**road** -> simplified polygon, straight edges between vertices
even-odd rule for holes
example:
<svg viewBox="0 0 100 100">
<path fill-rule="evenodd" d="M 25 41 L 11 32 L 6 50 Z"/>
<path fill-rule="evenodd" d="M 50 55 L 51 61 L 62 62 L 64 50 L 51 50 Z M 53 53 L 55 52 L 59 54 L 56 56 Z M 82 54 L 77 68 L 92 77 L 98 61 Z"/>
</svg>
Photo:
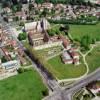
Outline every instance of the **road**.
<svg viewBox="0 0 100 100">
<path fill-rule="evenodd" d="M 85 86 L 89 83 L 98 79 L 100 79 L 100 69 L 99 67 L 96 71 L 88 75 L 86 75 L 88 76 L 80 80 L 69 86 L 62 90 L 57 92 L 46 98 L 43 100 L 72 100 L 72 95 Z"/>
<path fill-rule="evenodd" d="M 37 64 L 35 63 L 33 59 L 28 56 L 27 55 L 26 53 L 26 56 L 30 59 L 35 70 L 36 69 L 37 70 L 41 77 L 42 77 L 43 81 L 48 88 L 51 94 L 52 90 L 53 91 L 59 90 L 60 88 L 60 87 L 57 81 L 54 79 L 50 80 L 52 79 L 48 78 L 47 73 L 43 72 L 42 70 L 38 68 Z M 7 32 L 8 32 L 9 35 L 12 36 L 13 39 L 17 41 L 18 47 L 22 48 L 24 51 L 26 49 L 21 42 L 17 39 L 17 35 L 15 34 L 17 34 L 17 30 L 11 25 L 9 24 L 11 23 L 8 23 L 4 22 L 2 17 L 0 15 L 0 22 L 2 23 L 3 29 L 4 30 Z"/>
</svg>

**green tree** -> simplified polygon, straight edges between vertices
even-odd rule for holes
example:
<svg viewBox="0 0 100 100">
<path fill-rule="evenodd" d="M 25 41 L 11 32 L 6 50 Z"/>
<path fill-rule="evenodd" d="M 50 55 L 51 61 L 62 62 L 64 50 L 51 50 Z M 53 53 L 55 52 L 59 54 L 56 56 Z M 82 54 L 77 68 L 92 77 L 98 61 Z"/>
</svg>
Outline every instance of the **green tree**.
<svg viewBox="0 0 100 100">
<path fill-rule="evenodd" d="M 48 14 L 49 14 L 48 10 L 49 9 L 45 8 L 44 9 L 40 16 L 46 17 L 47 15 Z"/>
<path fill-rule="evenodd" d="M 43 0 L 35 0 L 36 3 L 39 4 L 43 3 L 45 1 Z"/>
<path fill-rule="evenodd" d="M 19 17 L 17 16 L 16 16 L 12 19 L 15 21 L 19 21 Z"/>
<path fill-rule="evenodd" d="M 21 32 L 18 36 L 18 38 L 20 41 L 25 40 L 26 40 L 27 36 L 27 35 L 24 31 L 22 34 Z"/>
<path fill-rule="evenodd" d="M 86 35 L 87 36 L 83 36 L 81 40 L 81 46 L 82 46 L 86 49 L 88 50 L 90 45 L 92 42 L 92 40 L 90 36 Z"/>
<path fill-rule="evenodd" d="M 19 26 L 24 26 L 24 22 L 22 20 L 19 24 Z"/>
<path fill-rule="evenodd" d="M 32 11 L 33 7 L 33 5 L 31 4 L 29 4 L 29 11 Z"/>
<path fill-rule="evenodd" d="M 1 59 L 2 64 L 3 63 L 7 62 L 7 60 L 5 56 L 4 55 Z"/>
<path fill-rule="evenodd" d="M 8 1 L 4 1 L 3 0 L 2 5 L 3 8 L 8 7 L 10 8 L 11 7 L 11 3 Z"/>
<path fill-rule="evenodd" d="M 66 25 L 62 25 L 60 28 L 60 31 L 64 31 L 67 36 L 68 34 L 68 32 L 70 28 L 69 25 L 65 24 Z"/>
</svg>

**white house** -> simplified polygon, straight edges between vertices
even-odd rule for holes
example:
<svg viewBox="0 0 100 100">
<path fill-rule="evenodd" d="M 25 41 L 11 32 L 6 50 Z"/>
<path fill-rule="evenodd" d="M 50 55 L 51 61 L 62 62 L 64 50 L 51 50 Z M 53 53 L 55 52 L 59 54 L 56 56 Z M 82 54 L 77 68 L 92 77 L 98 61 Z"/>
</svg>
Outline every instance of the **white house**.
<svg viewBox="0 0 100 100">
<path fill-rule="evenodd" d="M 3 63 L 1 64 L 2 68 L 3 68 L 8 71 L 12 71 L 17 70 L 20 66 L 20 62 L 17 60 L 12 60 L 14 61 L 9 61 L 5 63 Z"/>
</svg>

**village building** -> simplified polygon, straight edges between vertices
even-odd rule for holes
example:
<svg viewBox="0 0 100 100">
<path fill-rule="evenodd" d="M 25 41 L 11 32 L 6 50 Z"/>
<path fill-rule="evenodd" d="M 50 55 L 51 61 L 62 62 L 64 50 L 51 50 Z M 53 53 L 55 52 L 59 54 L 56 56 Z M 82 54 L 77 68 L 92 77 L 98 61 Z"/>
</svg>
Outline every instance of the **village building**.
<svg viewBox="0 0 100 100">
<path fill-rule="evenodd" d="M 41 7 L 43 8 L 52 9 L 53 8 L 53 4 L 51 3 L 43 3 Z"/>
<path fill-rule="evenodd" d="M 9 71 L 9 69 L 16 71 L 20 66 L 21 63 L 19 63 L 23 61 L 22 60 L 24 59 L 23 54 L 24 55 L 23 51 L 19 48 L 16 40 L 14 40 L 12 36 L 10 36 L 8 32 L 2 28 L 2 25 L 0 28 L 0 57 L 1 67 L 7 71 Z M 23 58 L 23 59 L 20 59 L 22 56 Z"/>
<path fill-rule="evenodd" d="M 67 49 L 64 50 L 61 56 L 61 58 L 64 64 L 72 64 L 79 65 L 79 58 L 80 60 L 79 55 L 80 54 L 76 51 L 77 50 L 71 47 L 72 48 L 67 50 Z"/>
<path fill-rule="evenodd" d="M 61 57 L 64 64 L 72 64 L 73 63 L 73 59 L 71 57 L 68 53 L 69 52 L 64 51 Z"/>
<path fill-rule="evenodd" d="M 98 79 L 96 82 L 90 83 L 87 87 L 87 89 L 91 91 L 94 95 L 98 93 L 100 93 L 100 81 Z"/>
</svg>

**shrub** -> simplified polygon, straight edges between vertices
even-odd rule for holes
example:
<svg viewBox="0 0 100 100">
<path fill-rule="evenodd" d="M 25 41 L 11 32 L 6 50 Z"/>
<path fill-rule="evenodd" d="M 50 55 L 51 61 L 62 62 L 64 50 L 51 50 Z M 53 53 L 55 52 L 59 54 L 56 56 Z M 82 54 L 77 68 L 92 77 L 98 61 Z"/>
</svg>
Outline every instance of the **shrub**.
<svg viewBox="0 0 100 100">
<path fill-rule="evenodd" d="M 21 33 L 18 35 L 18 39 L 21 40 L 19 41 L 26 40 L 27 36 L 26 32 L 22 32 L 24 33 Z"/>
<path fill-rule="evenodd" d="M 24 69 L 23 68 L 19 68 L 17 71 L 19 72 L 17 73 L 23 73 L 24 71 Z"/>
<path fill-rule="evenodd" d="M 48 90 L 46 89 L 42 91 L 42 95 L 45 96 L 49 95 L 48 94 Z"/>
</svg>

